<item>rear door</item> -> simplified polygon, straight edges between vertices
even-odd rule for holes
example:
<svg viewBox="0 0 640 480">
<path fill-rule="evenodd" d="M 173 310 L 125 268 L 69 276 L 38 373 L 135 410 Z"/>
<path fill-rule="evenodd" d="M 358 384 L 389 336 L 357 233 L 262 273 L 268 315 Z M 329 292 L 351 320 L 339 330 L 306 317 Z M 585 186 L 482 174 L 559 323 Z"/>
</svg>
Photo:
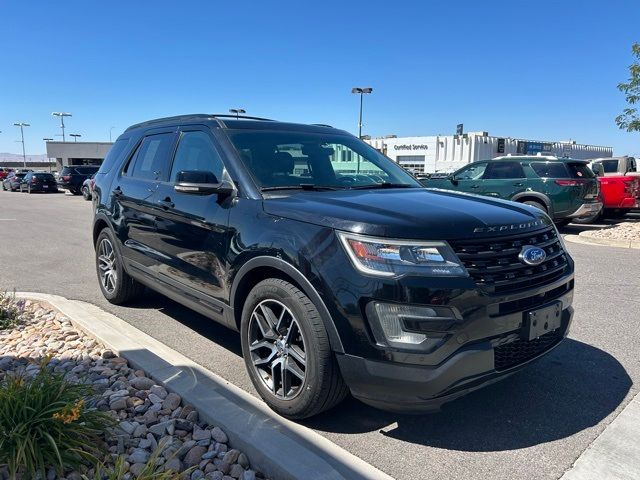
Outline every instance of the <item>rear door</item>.
<svg viewBox="0 0 640 480">
<path fill-rule="evenodd" d="M 527 179 L 523 168 L 520 162 L 504 160 L 496 160 L 488 163 L 487 167 L 484 172 L 478 193 L 485 195 L 509 200 L 519 193 L 524 192 L 527 188 Z"/>
<path fill-rule="evenodd" d="M 598 193 L 598 183 L 597 178 L 595 175 L 585 162 L 567 162 L 566 166 L 569 172 L 571 178 L 576 179 L 576 184 L 573 190 L 576 200 L 583 202 L 590 202 L 596 200 Z"/>
<path fill-rule="evenodd" d="M 124 246 L 123 255 L 126 262 L 146 274 L 151 274 L 161 263 L 160 254 L 150 246 L 154 243 L 155 227 L 155 209 L 154 198 L 159 182 L 166 180 L 169 174 L 169 163 L 175 144 L 176 134 L 175 129 L 165 129 L 150 133 L 143 137 L 122 170 L 112 183 L 111 194 L 115 197 L 114 222 L 119 226 L 118 234 Z"/>
<path fill-rule="evenodd" d="M 212 183 L 217 183 L 227 175 L 219 146 L 207 127 L 185 126 L 180 129 L 179 140 L 168 180 L 159 184 L 155 199 L 157 236 L 153 248 L 160 252 L 162 264 L 159 270 L 159 279 L 204 302 L 213 301 L 212 307 L 216 311 L 216 301 L 225 299 L 223 288 L 225 271 L 224 259 L 227 247 L 229 208 L 227 197 L 221 197 L 216 194 L 198 194 L 179 192 L 174 188 L 181 177 L 189 176 L 189 172 L 206 172 Z"/>
</svg>

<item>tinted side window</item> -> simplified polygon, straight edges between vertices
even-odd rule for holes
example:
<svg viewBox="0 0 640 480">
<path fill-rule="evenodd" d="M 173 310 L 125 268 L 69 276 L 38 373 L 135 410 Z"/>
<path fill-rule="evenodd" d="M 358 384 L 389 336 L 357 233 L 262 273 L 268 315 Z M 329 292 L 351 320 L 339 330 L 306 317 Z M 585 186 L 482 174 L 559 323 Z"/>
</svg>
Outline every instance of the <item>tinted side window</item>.
<svg viewBox="0 0 640 480">
<path fill-rule="evenodd" d="M 208 134 L 202 131 L 191 131 L 182 133 L 178 146 L 171 171 L 170 182 L 175 183 L 179 181 L 178 176 L 181 171 L 203 171 L 213 173 L 219 182 L 222 178 L 222 174 L 224 166 L 211 138 Z"/>
<path fill-rule="evenodd" d="M 136 153 L 131 176 L 135 178 L 150 180 L 166 180 L 169 161 L 169 154 L 173 143 L 174 133 L 161 134 L 153 135 L 144 138 Z"/>
<path fill-rule="evenodd" d="M 482 179 L 511 179 L 524 178 L 525 176 L 522 166 L 517 162 L 512 162 L 499 160 L 489 163 Z"/>
<path fill-rule="evenodd" d="M 553 162 L 535 162 L 530 164 L 536 174 L 540 177 L 545 178 L 567 178 L 568 176 L 567 170 L 563 163 Z"/>
<path fill-rule="evenodd" d="M 630 156 L 629 161 L 628 172 L 637 172 L 637 164 L 635 158 L 631 157 Z"/>
</svg>

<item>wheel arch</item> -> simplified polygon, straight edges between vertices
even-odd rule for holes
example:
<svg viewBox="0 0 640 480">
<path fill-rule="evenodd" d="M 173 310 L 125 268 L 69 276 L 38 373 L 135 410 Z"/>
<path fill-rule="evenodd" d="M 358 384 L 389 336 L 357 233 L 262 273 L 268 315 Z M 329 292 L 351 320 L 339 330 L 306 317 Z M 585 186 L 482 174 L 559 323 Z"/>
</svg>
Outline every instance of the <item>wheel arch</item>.
<svg viewBox="0 0 640 480">
<path fill-rule="evenodd" d="M 544 194 L 539 192 L 527 191 L 515 195 L 511 200 L 517 202 L 522 203 L 529 200 L 538 202 L 543 204 L 546 208 L 549 216 L 553 216 L 554 212 L 552 203 L 548 196 Z"/>
<path fill-rule="evenodd" d="M 290 282 L 308 296 L 318 310 L 320 316 L 327 331 L 332 350 L 344 354 L 344 348 L 332 318 L 326 306 L 317 291 L 304 275 L 292 265 L 279 258 L 266 256 L 259 256 L 251 259 L 240 268 L 234 278 L 230 295 L 230 302 L 237 329 L 240 330 L 240 326 L 243 302 L 252 288 L 261 281 L 268 278 L 278 278 Z"/>
<path fill-rule="evenodd" d="M 105 217 L 99 214 L 97 214 L 94 220 L 93 224 L 93 228 L 92 237 L 94 247 L 95 249 L 96 242 L 101 231 L 105 228 L 110 228 L 109 223 Z"/>
</svg>

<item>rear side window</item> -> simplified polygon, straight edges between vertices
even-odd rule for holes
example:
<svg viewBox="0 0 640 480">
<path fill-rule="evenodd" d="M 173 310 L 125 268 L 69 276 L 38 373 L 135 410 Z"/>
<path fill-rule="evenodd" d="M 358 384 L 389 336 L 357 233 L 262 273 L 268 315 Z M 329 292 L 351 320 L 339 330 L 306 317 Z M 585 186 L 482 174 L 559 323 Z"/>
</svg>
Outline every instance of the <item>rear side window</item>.
<svg viewBox="0 0 640 480">
<path fill-rule="evenodd" d="M 568 178 L 568 173 L 566 168 L 563 163 L 555 162 L 534 162 L 530 164 L 532 168 L 537 175 L 542 178 Z"/>
<path fill-rule="evenodd" d="M 77 173 L 85 175 L 90 174 L 96 173 L 98 171 L 99 167 L 95 166 L 83 166 L 79 167 L 76 167 L 76 169 Z"/>
<path fill-rule="evenodd" d="M 571 178 L 595 178 L 595 174 L 593 172 L 586 163 L 567 163 L 566 165 L 569 172 Z"/>
<path fill-rule="evenodd" d="M 129 144 L 130 139 L 126 138 L 121 138 L 116 141 L 112 146 L 108 152 L 99 169 L 99 173 L 104 174 L 108 173 L 118 160 L 119 161 L 125 149 Z"/>
<path fill-rule="evenodd" d="M 633 157 L 629 157 L 629 167 L 628 172 L 637 172 L 637 166 L 636 159 Z"/>
<path fill-rule="evenodd" d="M 604 172 L 607 173 L 616 173 L 618 170 L 618 161 L 617 159 L 615 160 L 606 160 L 599 162 L 603 167 Z"/>
<path fill-rule="evenodd" d="M 133 169 L 130 174 L 134 178 L 150 180 L 165 180 L 168 175 L 169 156 L 174 137 L 174 133 L 167 133 L 163 134 L 158 134 L 145 137 L 136 152 L 133 165 Z"/>
<path fill-rule="evenodd" d="M 521 163 L 498 160 L 489 163 L 482 178 L 485 179 L 505 179 L 524 178 L 525 176 Z"/>
</svg>

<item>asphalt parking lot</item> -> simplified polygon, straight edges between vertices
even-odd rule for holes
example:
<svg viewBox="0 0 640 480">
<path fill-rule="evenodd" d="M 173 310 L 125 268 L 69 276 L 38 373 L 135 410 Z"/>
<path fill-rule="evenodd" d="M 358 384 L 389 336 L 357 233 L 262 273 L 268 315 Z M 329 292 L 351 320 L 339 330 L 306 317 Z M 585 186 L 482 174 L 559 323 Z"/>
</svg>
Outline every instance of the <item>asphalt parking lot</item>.
<svg viewBox="0 0 640 480">
<path fill-rule="evenodd" d="M 570 338 L 544 359 L 504 381 L 449 404 L 440 413 L 422 416 L 405 416 L 385 413 L 365 406 L 352 399 L 305 424 L 366 461 L 399 479 L 476 479 L 555 479 L 561 476 L 635 394 L 640 376 L 640 251 L 627 249 L 571 244 L 567 245 L 576 262 L 575 318 Z M 0 191 L 0 289 L 45 292 L 93 303 L 117 315 L 238 386 L 254 393 L 244 369 L 238 335 L 177 304 L 149 291 L 135 304 L 125 308 L 111 305 L 102 298 L 95 276 L 91 232 L 91 204 L 78 197 L 63 194 L 31 195 Z M 568 226 L 565 232 L 573 234 L 578 227 Z"/>
</svg>

